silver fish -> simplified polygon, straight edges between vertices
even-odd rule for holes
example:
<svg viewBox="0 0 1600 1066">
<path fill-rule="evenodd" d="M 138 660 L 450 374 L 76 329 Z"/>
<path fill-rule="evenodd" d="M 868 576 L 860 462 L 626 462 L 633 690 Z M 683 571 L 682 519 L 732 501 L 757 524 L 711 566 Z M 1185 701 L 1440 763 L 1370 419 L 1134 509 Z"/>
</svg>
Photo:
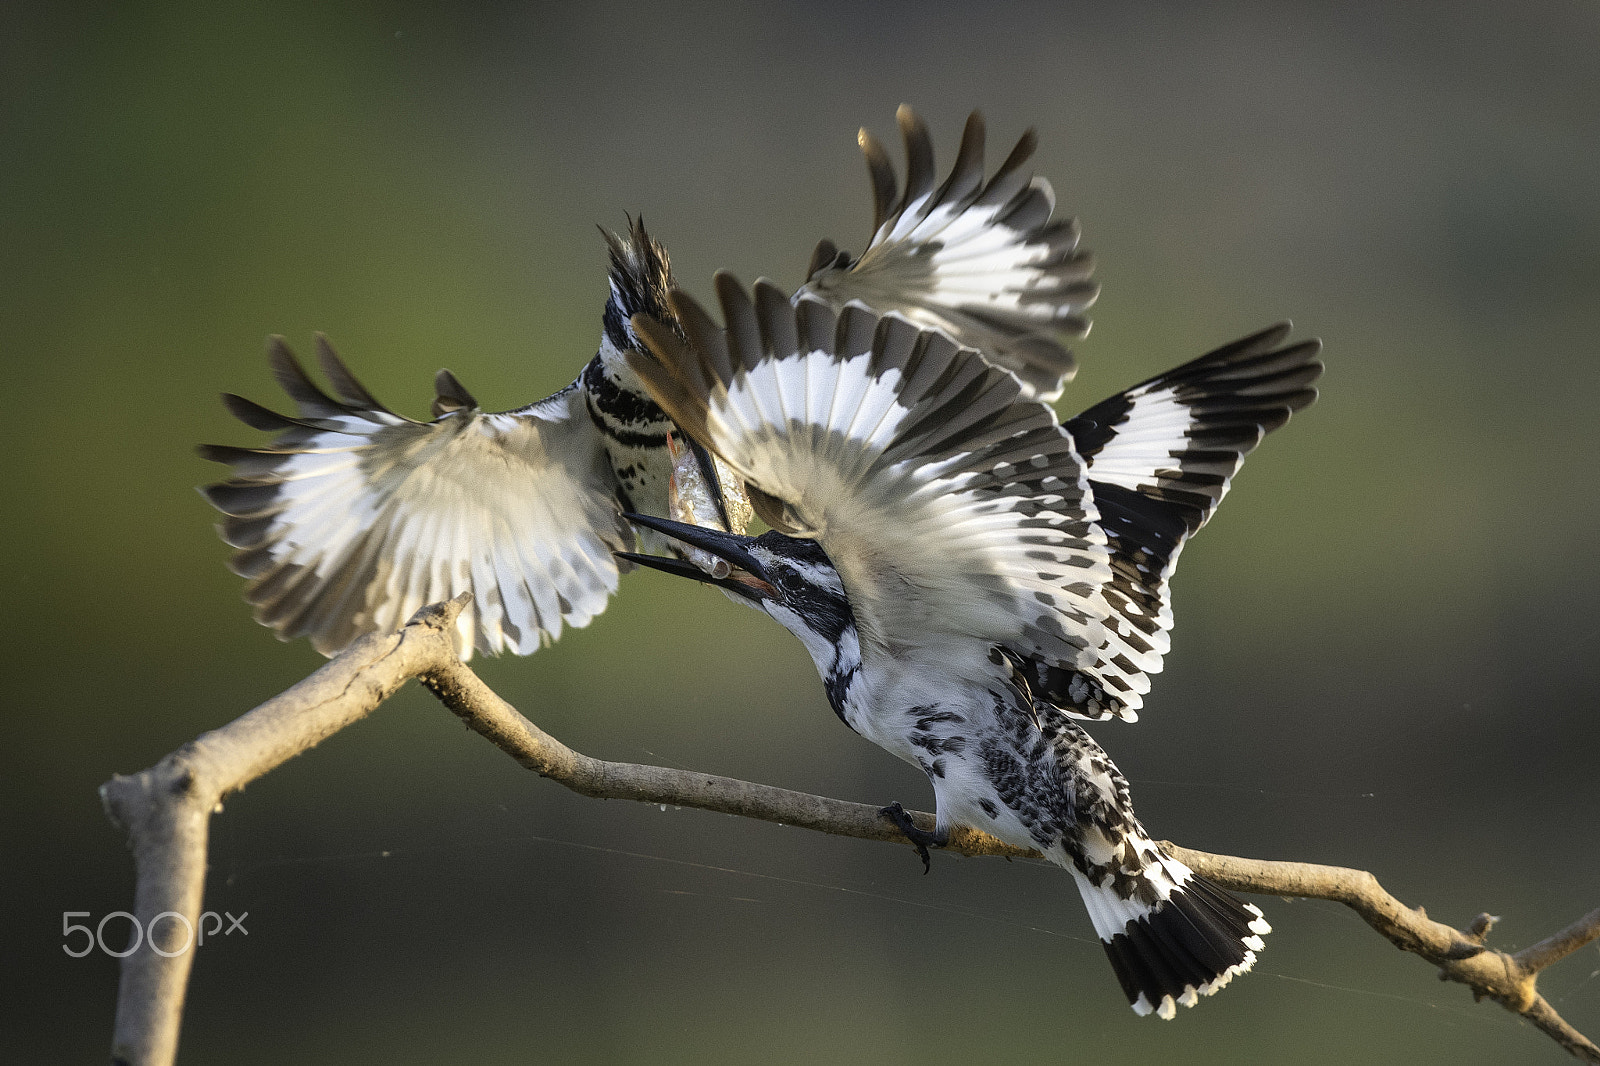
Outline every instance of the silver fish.
<svg viewBox="0 0 1600 1066">
<path fill-rule="evenodd" d="M 716 497 L 717 487 L 709 483 L 693 449 L 682 442 L 675 433 L 668 436 L 668 448 L 674 465 L 667 494 L 671 516 L 678 521 L 742 535 L 754 514 L 742 481 L 719 457 L 712 456 L 717 480 L 720 484 L 723 509 L 719 509 Z M 730 563 L 706 550 L 684 545 L 683 550 L 686 559 L 716 579 L 726 578 L 730 572 Z M 725 526 L 721 519 L 724 508 L 730 525 Z"/>
</svg>

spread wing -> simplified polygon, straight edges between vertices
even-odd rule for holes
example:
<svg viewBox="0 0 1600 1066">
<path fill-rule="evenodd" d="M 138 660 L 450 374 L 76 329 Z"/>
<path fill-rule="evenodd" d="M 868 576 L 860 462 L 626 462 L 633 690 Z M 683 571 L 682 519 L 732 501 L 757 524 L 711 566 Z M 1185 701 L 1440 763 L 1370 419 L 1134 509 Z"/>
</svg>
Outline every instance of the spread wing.
<svg viewBox="0 0 1600 1066">
<path fill-rule="evenodd" d="M 1087 464 L 1089 484 L 1109 548 L 1112 578 L 1102 591 L 1111 612 L 1106 625 L 1107 642 L 1094 666 L 1083 672 L 1106 688 L 1113 700 L 1088 707 L 1071 696 L 1072 677 L 1042 669 L 1032 679 L 1035 694 L 1081 717 L 1133 716 L 1169 648 L 1173 620 L 1168 586 L 1184 543 L 1210 518 L 1243 462 L 1264 436 L 1317 398 L 1313 383 L 1322 375 L 1319 340 L 1283 345 L 1291 328 L 1285 323 L 1248 336 L 1105 400 L 1065 424 Z"/>
<path fill-rule="evenodd" d="M 363 632 L 395 630 L 422 606 L 471 590 L 474 599 L 457 622 L 457 650 L 528 654 L 559 636 L 563 625 L 584 626 L 603 609 L 619 578 L 612 550 L 630 547 L 633 539 L 615 500 L 614 479 L 577 385 L 518 411 L 485 414 L 448 371 L 440 371 L 434 421 L 422 424 L 395 414 L 373 399 L 319 336 L 318 357 L 341 399 L 323 394 L 277 337 L 269 347 L 273 370 L 298 407 L 297 417 L 282 416 L 237 396 L 223 398 L 235 415 L 255 428 L 280 433 L 267 449 L 204 446 L 202 455 L 235 467 L 232 479 L 201 490 L 227 516 L 218 531 L 237 550 L 230 568 L 251 580 L 246 593 L 258 619 L 286 640 L 306 635 L 325 656 L 334 654 Z"/>
<path fill-rule="evenodd" d="M 1079 229 L 1075 218 L 1051 219 L 1056 200 L 1049 182 L 1022 169 L 1037 147 L 1033 131 L 1026 133 L 994 175 L 984 181 L 984 121 L 976 111 L 967 121 L 957 159 L 947 179 L 936 188 L 933 148 L 925 124 L 903 104 L 896 115 L 905 143 L 908 169 L 904 189 L 897 191 L 896 173 L 883 148 L 864 128 L 858 137 L 872 178 L 875 209 L 872 240 L 866 251 L 854 261 L 825 240 L 814 251 L 806 282 L 795 297 L 816 296 L 838 308 L 856 299 L 881 312 L 896 311 L 919 325 L 945 330 L 961 344 L 978 349 L 989 361 L 1016 374 L 1028 396 L 1053 401 L 1076 370 L 1076 362 L 1061 338 L 1082 339 L 1090 327 L 1083 313 L 1098 296 L 1091 255 L 1078 249 Z"/>
<path fill-rule="evenodd" d="M 776 528 L 817 539 L 844 580 L 864 640 L 892 654 L 944 633 L 987 643 L 1002 642 L 1063 667 L 1091 660 L 1102 641 L 1100 585 L 1109 578 L 1107 555 L 1086 487 L 1084 466 L 1047 406 L 1021 398 L 1018 381 L 943 335 L 853 303 L 838 311 L 809 295 L 792 304 L 775 285 L 758 281 L 753 300 L 735 280 L 717 276 L 726 331 L 689 297 L 674 291 L 670 301 L 688 342 L 644 315 L 633 321 L 652 354 L 628 353 L 629 362 L 661 405 L 687 433 L 724 459 L 752 488 L 757 511 Z"/>
</svg>

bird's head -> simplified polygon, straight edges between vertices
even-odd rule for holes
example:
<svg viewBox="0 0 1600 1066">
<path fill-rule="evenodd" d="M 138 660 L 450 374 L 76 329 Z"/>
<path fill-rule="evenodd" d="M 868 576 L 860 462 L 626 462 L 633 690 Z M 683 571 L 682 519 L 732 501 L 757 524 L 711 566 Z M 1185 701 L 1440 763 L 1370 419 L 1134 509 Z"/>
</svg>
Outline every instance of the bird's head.
<svg viewBox="0 0 1600 1066">
<path fill-rule="evenodd" d="M 718 576 L 679 559 L 623 552 L 617 554 L 638 564 L 722 588 L 734 600 L 762 610 L 803 641 L 823 675 L 827 676 L 844 654 L 856 654 L 855 620 L 844 586 L 834 566 L 818 542 L 770 531 L 755 538 L 638 514 L 627 514 L 628 520 L 708 552 L 729 564 L 727 574 Z"/>
</svg>

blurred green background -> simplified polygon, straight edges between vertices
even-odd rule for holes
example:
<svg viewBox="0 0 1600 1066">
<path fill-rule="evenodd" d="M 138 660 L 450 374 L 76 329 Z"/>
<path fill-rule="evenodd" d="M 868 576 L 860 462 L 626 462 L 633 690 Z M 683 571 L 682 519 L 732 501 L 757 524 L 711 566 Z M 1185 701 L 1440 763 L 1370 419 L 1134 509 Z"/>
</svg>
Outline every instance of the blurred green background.
<svg viewBox="0 0 1600 1066">
<path fill-rule="evenodd" d="M 1080 215 L 1105 288 L 1064 414 L 1281 316 L 1328 341 L 1323 399 L 1254 455 L 1219 517 L 1183 557 L 1173 653 L 1138 726 L 1099 726 L 1153 832 L 1199 848 L 1364 866 L 1404 899 L 1458 925 L 1489 909 L 1498 946 L 1526 945 L 1600 903 L 1596 561 L 1600 306 L 1600 8 L 1591 2 L 1508 4 L 373 4 L 6 5 L 0 9 L 0 339 L 11 397 L 4 439 L 6 633 L 0 1057 L 9 1062 L 94 1062 L 108 1049 L 116 962 L 63 955 L 60 913 L 128 907 L 132 866 L 94 791 L 282 690 L 322 661 L 252 623 L 196 485 L 220 476 L 191 446 L 261 440 L 222 411 L 219 390 L 281 404 L 262 359 L 263 337 L 281 331 L 304 353 L 324 329 L 374 392 L 409 415 L 426 412 L 432 371 L 446 364 L 491 408 L 515 407 L 568 383 L 595 348 L 605 287 L 599 224 L 642 211 L 690 288 L 704 296 L 717 267 L 794 286 L 818 237 L 861 249 L 871 202 L 853 134 L 865 122 L 892 144 L 894 106 L 912 102 L 949 160 L 970 107 L 989 116 L 991 163 L 1031 124 L 1063 212 Z M 1277 930 L 1256 974 L 1167 1025 L 1128 1012 L 1067 876 L 1047 866 L 938 857 L 926 879 L 911 852 L 695 812 L 583 800 L 521 770 L 412 687 L 374 716 L 235 796 L 215 823 L 208 907 L 248 913 L 248 935 L 213 941 L 197 961 L 181 1051 L 185 1063 L 713 1062 L 1502 1063 L 1566 1060 L 1548 1039 L 1393 950 L 1337 905 L 1261 900 Z M 636 574 L 602 619 L 530 659 L 482 662 L 487 680 L 545 729 L 594 756 L 696 768 L 872 802 L 929 803 L 925 782 L 837 724 L 798 642 L 715 594 Z M 1550 970 L 1542 987 L 1572 1022 L 1600 1037 L 1600 949 Z"/>
</svg>

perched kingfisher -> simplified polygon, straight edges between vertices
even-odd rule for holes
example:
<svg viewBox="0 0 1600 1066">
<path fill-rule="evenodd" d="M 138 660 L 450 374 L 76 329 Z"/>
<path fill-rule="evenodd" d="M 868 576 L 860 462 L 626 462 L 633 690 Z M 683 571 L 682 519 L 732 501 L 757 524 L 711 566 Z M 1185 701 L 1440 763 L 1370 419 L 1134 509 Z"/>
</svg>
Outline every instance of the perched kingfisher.
<svg viewBox="0 0 1600 1066">
<path fill-rule="evenodd" d="M 716 585 L 794 632 L 814 659 L 833 709 L 850 728 L 926 773 L 936 799 L 936 830 L 919 829 L 898 803 L 883 809 L 924 858 L 960 824 L 1030 848 L 1072 871 L 1100 939 L 1134 1011 L 1168 1018 L 1252 966 L 1270 928 L 1258 907 L 1238 900 L 1162 851 L 1134 815 L 1127 782 L 1104 751 L 1073 719 L 1133 718 L 1169 646 L 1168 583 L 1183 545 L 1210 517 L 1247 452 L 1316 397 L 1318 341 L 1286 344 L 1287 324 L 1260 331 L 1110 398 L 1063 424 L 1013 377 L 942 333 L 852 302 L 839 309 L 808 292 L 793 301 L 769 283 L 758 282 L 752 296 L 725 274 L 716 280 L 725 328 L 683 292 L 669 293 L 670 320 L 636 316 L 632 325 L 648 350 L 630 349 L 626 360 L 675 423 L 747 482 L 753 504 L 773 530 L 755 538 L 634 513 L 630 520 L 722 558 L 730 567 L 722 578 L 675 559 L 626 553 L 633 562 Z"/>
<path fill-rule="evenodd" d="M 642 314 L 671 332 L 679 330 L 667 297 L 674 284 L 667 254 L 639 221 L 623 235 L 608 234 L 610 289 L 598 352 L 571 385 L 542 400 L 507 412 L 487 413 L 447 369 L 437 374 L 431 422 L 416 422 L 388 410 L 361 385 L 320 335 L 317 356 L 337 396 L 324 394 L 278 337 L 269 342 L 270 365 L 298 410 L 288 417 L 231 394 L 223 398 L 230 411 L 252 427 L 279 434 L 268 448 L 204 446 L 201 455 L 234 466 L 233 478 L 202 491 L 227 517 L 219 528 L 259 620 L 285 640 L 306 635 L 321 653 L 334 655 L 362 632 L 394 630 L 422 605 L 471 591 L 455 634 L 458 651 L 530 653 L 560 636 L 563 625 L 582 626 L 603 610 L 619 579 L 615 553 L 640 542 L 656 551 L 675 544 L 624 518 L 624 512 L 670 515 L 673 422 L 648 395 L 629 363 L 642 350 L 633 323 Z M 905 145 L 908 172 L 902 189 L 883 147 L 863 129 L 859 137 L 871 178 L 875 212 L 871 243 L 858 259 L 819 243 L 796 299 L 838 307 L 857 302 L 944 330 L 1017 377 L 1022 394 L 1054 399 L 1076 366 L 1063 341 L 1086 334 L 1085 312 L 1098 294 L 1075 219 L 1052 219 L 1055 199 L 1049 183 L 1024 169 L 1037 141 L 1029 130 L 996 172 L 984 179 L 984 122 L 976 112 L 968 119 L 952 171 L 937 187 L 931 139 L 923 122 L 904 106 L 897 114 Z M 699 449 L 695 481 L 709 486 L 722 528 L 740 528 L 726 503 L 739 488 Z"/>
</svg>

